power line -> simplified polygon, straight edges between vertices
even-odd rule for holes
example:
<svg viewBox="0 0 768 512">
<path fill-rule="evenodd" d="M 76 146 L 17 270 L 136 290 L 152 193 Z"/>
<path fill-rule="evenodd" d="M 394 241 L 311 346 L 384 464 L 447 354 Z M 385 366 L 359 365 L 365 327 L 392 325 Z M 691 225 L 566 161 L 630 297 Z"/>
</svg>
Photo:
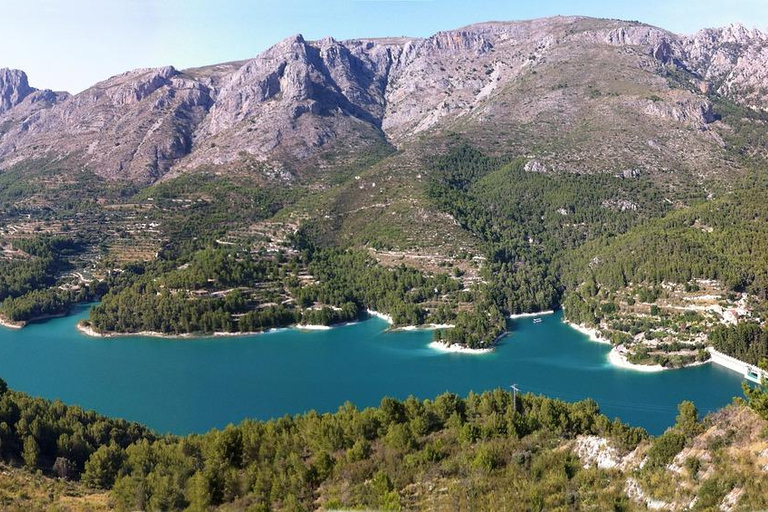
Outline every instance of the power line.
<svg viewBox="0 0 768 512">
<path fill-rule="evenodd" d="M 513 408 L 516 412 L 517 410 L 517 394 L 519 391 L 517 384 L 512 384 L 514 385 L 510 386 L 513 390 Z"/>
</svg>

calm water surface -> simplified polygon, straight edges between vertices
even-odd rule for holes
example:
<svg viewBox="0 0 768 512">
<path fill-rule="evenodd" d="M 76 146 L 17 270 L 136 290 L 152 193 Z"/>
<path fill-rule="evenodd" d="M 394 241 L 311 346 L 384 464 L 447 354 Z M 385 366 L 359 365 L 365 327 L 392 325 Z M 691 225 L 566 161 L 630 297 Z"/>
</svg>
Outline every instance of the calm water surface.
<svg viewBox="0 0 768 512">
<path fill-rule="evenodd" d="M 93 409 L 110 416 L 139 421 L 162 432 L 184 433 L 201 432 L 249 417 L 266 419 L 310 410 L 333 411 L 348 400 L 360 407 L 377 405 L 383 396 L 431 398 L 447 390 L 461 394 L 517 384 L 521 389 L 573 401 L 592 396 L 605 413 L 658 434 L 674 422 L 677 402 L 693 399 L 701 412 L 721 408 L 741 393 L 739 375 L 714 365 L 657 373 L 642 373 L 612 367 L 607 361 L 608 346 L 595 343 L 562 323 L 560 314 L 545 317 L 542 323 L 534 324 L 530 318 L 511 321 L 511 333 L 493 353 L 481 355 L 447 354 L 428 348 L 432 333 L 425 331 L 386 332 L 386 322 L 375 319 L 326 331 L 303 332 L 291 329 L 252 336 L 175 340 L 142 337 L 92 338 L 79 334 L 74 325 L 88 314 L 84 306 L 70 316 L 31 325 L 19 331 L 0 329 L 0 375 L 11 387 L 35 395 Z"/>
</svg>

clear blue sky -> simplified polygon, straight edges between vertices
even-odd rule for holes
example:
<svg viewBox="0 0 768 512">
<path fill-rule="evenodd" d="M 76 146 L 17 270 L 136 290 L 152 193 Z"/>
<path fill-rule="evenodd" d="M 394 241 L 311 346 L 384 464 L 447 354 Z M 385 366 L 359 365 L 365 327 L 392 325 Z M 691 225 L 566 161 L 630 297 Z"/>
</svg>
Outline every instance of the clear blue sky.
<svg viewBox="0 0 768 512">
<path fill-rule="evenodd" d="M 562 14 L 571 14 L 638 20 L 681 33 L 692 33 L 699 29 L 739 22 L 749 27 L 768 28 L 768 0 L 585 0 L 577 1 L 555 0 L 67 0 L 0 0 L 3 27 L 0 51 L 0 66 L 26 70 L 33 86 L 78 92 L 97 81 L 129 69 L 170 64 L 182 68 L 251 57 L 283 38 L 296 33 L 314 40 L 329 35 L 338 39 L 396 35 L 424 36 L 476 22 L 494 20 L 518 20 Z"/>
</svg>

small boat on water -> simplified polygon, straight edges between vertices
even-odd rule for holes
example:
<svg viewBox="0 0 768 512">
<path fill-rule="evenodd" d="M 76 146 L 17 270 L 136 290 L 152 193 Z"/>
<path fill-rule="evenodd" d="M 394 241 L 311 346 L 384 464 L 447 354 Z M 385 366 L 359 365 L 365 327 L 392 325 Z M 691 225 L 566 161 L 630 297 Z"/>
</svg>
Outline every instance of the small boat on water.
<svg viewBox="0 0 768 512">
<path fill-rule="evenodd" d="M 542 323 L 543 319 L 539 318 L 534 318 L 533 321 L 534 324 Z"/>
</svg>

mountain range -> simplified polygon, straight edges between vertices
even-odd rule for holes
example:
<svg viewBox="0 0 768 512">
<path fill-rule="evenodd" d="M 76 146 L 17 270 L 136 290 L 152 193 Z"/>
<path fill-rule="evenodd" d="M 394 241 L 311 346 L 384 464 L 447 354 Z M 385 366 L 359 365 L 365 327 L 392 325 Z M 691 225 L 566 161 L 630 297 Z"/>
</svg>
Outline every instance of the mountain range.
<svg viewBox="0 0 768 512">
<path fill-rule="evenodd" d="M 401 154 L 429 155 L 424 142 L 458 134 L 489 153 L 515 153 L 528 158 L 527 170 L 542 172 L 678 173 L 676 179 L 695 180 L 738 172 L 741 166 L 724 151 L 734 130 L 713 107 L 713 96 L 751 110 L 761 110 L 768 97 L 768 34 L 736 25 L 683 36 L 640 23 L 579 17 L 559 17 L 520 22 L 490 22 L 438 33 L 430 37 L 307 41 L 300 34 L 285 39 L 252 59 L 183 70 L 172 67 L 133 70 L 107 79 L 75 95 L 32 88 L 24 71 L 0 69 L 0 167 L 7 168 L 29 159 L 55 161 L 70 169 L 88 169 L 101 177 L 145 184 L 204 167 L 229 168 L 251 161 L 287 180 L 312 180 L 319 168 L 385 146 L 400 152 L 393 166 L 407 166 Z M 762 154 L 764 146 L 749 149 Z"/>
</svg>

